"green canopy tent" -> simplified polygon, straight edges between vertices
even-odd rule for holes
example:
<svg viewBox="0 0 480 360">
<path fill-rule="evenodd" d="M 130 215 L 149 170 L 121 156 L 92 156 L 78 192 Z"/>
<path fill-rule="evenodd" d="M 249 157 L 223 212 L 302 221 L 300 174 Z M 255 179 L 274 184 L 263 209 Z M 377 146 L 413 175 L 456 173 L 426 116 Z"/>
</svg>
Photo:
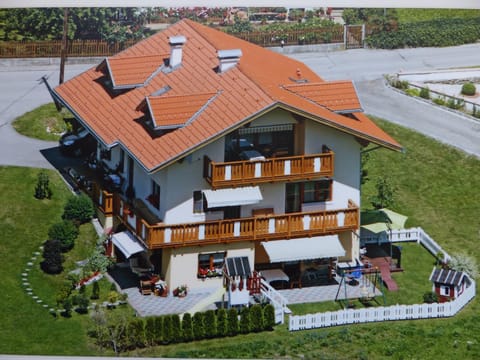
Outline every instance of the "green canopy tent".
<svg viewBox="0 0 480 360">
<path fill-rule="evenodd" d="M 394 230 L 399 229 L 403 229 L 408 218 L 408 217 L 385 208 L 377 210 L 366 210 L 361 213 L 361 227 L 368 230 L 373 233 L 377 234 L 386 231 Z"/>
</svg>

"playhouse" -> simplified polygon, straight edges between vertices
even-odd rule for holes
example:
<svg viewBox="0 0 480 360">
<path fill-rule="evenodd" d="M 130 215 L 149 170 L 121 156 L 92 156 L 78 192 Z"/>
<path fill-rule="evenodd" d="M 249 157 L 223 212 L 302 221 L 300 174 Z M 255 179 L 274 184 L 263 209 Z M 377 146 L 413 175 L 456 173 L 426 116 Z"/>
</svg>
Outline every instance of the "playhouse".
<svg viewBox="0 0 480 360">
<path fill-rule="evenodd" d="M 455 299 L 462 294 L 465 289 L 469 287 L 472 283 L 472 281 L 468 275 L 464 272 L 457 271 L 449 269 L 438 268 L 434 268 L 430 276 L 430 280 L 433 284 L 431 290 L 437 294 L 440 302 L 444 302 L 449 301 Z"/>
</svg>

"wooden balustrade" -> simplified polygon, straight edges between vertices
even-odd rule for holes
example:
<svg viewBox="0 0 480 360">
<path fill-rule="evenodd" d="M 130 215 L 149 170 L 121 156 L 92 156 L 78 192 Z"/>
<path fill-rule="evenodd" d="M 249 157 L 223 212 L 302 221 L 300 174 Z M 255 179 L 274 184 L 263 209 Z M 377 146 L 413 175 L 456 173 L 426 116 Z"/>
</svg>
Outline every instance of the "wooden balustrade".
<svg viewBox="0 0 480 360">
<path fill-rule="evenodd" d="M 170 247 L 201 245 L 242 241 L 256 241 L 297 238 L 308 236 L 319 236 L 337 232 L 358 229 L 359 210 L 357 206 L 344 209 L 314 212 L 286 214 L 257 217 L 211 221 L 198 223 L 178 224 L 167 225 L 161 224 L 152 225 L 140 220 L 134 232 L 145 242 L 150 249 Z"/>
<path fill-rule="evenodd" d="M 212 161 L 207 157 L 204 158 L 205 164 L 205 172 L 204 176 L 214 189 L 236 186 L 254 185 L 260 183 L 280 181 L 303 180 L 315 177 L 332 177 L 334 173 L 334 152 L 274 158 L 258 161 L 238 161 L 217 163 Z"/>
<path fill-rule="evenodd" d="M 105 215 L 112 215 L 113 211 L 113 194 L 105 190 L 101 189 L 99 185 L 95 182 L 93 182 L 92 187 L 92 199 L 95 203 Z"/>
</svg>

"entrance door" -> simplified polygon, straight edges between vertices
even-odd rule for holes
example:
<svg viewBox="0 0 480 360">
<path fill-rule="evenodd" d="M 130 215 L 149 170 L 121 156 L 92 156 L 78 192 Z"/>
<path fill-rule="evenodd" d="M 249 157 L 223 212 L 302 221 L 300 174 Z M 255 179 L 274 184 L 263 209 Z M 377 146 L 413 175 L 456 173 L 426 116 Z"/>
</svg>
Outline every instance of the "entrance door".
<svg viewBox="0 0 480 360">
<path fill-rule="evenodd" d="M 300 190 L 301 188 L 301 184 L 299 183 L 287 183 L 286 185 L 285 200 L 285 212 L 287 213 L 300 212 L 301 210 L 301 194 Z"/>
</svg>

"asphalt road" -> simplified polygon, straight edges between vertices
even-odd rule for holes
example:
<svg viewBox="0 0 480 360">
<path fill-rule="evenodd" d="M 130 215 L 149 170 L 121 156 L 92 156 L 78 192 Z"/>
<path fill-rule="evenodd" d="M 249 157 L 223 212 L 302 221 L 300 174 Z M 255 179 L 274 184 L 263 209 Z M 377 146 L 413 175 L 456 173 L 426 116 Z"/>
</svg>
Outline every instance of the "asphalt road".
<svg viewBox="0 0 480 360">
<path fill-rule="evenodd" d="M 305 63 L 327 80 L 354 79 L 365 113 L 381 117 L 415 130 L 480 157 L 480 121 L 469 120 L 450 111 L 434 107 L 409 97 L 404 96 L 385 86 L 382 75 L 399 72 L 424 71 L 469 66 L 480 66 L 480 43 L 457 47 L 390 50 L 372 50 L 362 49 L 343 51 L 320 51 L 288 55 Z M 0 63 L 0 150 L 0 165 L 12 165 L 50 168 L 54 167 L 52 159 L 58 158 L 57 143 L 41 141 L 24 137 L 15 132 L 11 126 L 12 121 L 20 115 L 52 100 L 44 85 L 38 81 L 44 74 L 48 77 L 52 86 L 58 84 L 59 70 L 58 64 L 41 63 L 37 61 L 10 62 L 4 61 Z M 67 64 L 65 80 L 80 73 L 97 63 L 85 64 Z"/>
</svg>

